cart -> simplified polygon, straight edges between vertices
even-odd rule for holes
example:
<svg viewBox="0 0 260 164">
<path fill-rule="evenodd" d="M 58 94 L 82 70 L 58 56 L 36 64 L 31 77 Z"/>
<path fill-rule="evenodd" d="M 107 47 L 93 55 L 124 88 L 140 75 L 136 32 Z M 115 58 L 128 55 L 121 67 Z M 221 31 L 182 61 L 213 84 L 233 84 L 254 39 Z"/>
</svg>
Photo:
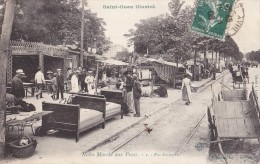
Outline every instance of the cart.
<svg viewBox="0 0 260 164">
<path fill-rule="evenodd" d="M 241 89 L 241 84 L 244 88 L 246 84 L 246 81 L 243 77 L 241 71 L 235 71 L 233 77 L 233 88 L 236 89 Z"/>
<path fill-rule="evenodd" d="M 219 148 L 220 152 L 227 163 L 227 160 L 223 151 L 222 146 L 226 141 L 241 139 L 256 139 L 260 140 L 260 113 L 256 94 L 254 89 L 252 86 L 252 90 L 249 96 L 248 100 L 244 98 L 239 97 L 231 99 L 226 99 L 222 101 L 217 101 L 217 98 L 213 96 L 212 102 L 212 106 L 208 108 L 207 113 L 210 131 L 211 143 L 217 143 Z M 231 95 L 235 95 L 233 94 L 238 91 L 234 89 Z M 228 97 L 226 94 L 226 98 Z"/>
</svg>

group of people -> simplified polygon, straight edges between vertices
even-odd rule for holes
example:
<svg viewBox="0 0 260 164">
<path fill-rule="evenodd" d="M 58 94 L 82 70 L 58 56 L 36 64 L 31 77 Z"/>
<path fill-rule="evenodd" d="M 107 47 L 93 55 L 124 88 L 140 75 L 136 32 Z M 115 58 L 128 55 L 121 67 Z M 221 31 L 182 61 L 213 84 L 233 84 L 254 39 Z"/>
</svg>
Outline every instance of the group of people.
<svg viewBox="0 0 260 164">
<path fill-rule="evenodd" d="M 93 73 L 93 71 L 86 71 L 86 68 L 83 68 L 79 67 L 79 68 L 72 71 L 71 68 L 68 68 L 67 71 L 66 79 L 67 85 L 69 91 L 78 93 L 79 92 L 93 93 L 94 88 L 95 84 L 95 79 Z"/>
<path fill-rule="evenodd" d="M 131 71 L 126 71 L 124 74 L 124 78 L 123 76 L 122 81 L 118 81 L 117 85 L 116 83 L 118 89 L 119 89 L 121 84 L 123 84 L 123 105 L 124 115 L 127 116 L 131 116 L 130 113 L 134 113 L 133 109 L 134 107 L 136 114 L 135 112 L 134 117 L 139 117 L 141 116 L 140 111 L 140 100 L 142 93 L 141 84 L 138 78 L 137 74 L 133 74 Z"/>
<path fill-rule="evenodd" d="M 61 73 L 61 69 L 59 68 L 58 68 L 56 73 L 50 73 L 48 77 L 51 81 L 52 91 L 52 96 L 51 94 L 52 99 L 56 100 L 59 99 L 59 95 L 61 94 L 61 99 L 64 99 L 64 94 L 63 96 L 64 90 L 64 77 Z M 36 72 L 34 80 L 36 87 L 36 91 L 35 95 L 37 99 L 39 98 L 43 98 L 42 94 L 42 90 L 44 86 L 45 84 L 46 86 L 46 81 L 41 67 L 38 67 L 37 70 L 37 74 Z"/>
<path fill-rule="evenodd" d="M 249 69 L 247 65 L 243 63 L 238 63 L 235 65 L 234 65 L 230 63 L 229 62 L 228 68 L 230 72 L 232 75 L 233 81 L 241 80 L 242 82 L 243 80 L 248 83 L 249 83 L 249 75 L 248 71 Z M 241 79 L 238 79 L 239 78 Z"/>
</svg>

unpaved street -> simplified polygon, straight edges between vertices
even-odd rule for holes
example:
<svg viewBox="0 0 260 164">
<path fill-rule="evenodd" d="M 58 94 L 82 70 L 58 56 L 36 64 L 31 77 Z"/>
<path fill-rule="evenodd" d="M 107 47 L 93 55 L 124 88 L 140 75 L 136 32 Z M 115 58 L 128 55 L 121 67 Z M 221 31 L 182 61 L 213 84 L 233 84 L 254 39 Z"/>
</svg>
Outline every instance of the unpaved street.
<svg viewBox="0 0 260 164">
<path fill-rule="evenodd" d="M 136 138 L 131 141 L 127 144 L 115 152 L 124 154 L 131 153 L 138 155 L 142 157 L 148 157 L 161 158 L 165 157 L 175 159 L 175 160 L 179 159 L 184 160 L 183 163 L 190 161 L 191 158 L 199 158 L 199 163 L 207 161 L 208 153 L 208 149 L 207 145 L 202 147 L 197 146 L 199 142 L 205 142 L 209 141 L 208 136 L 207 119 L 205 115 L 201 126 L 202 130 L 199 130 L 199 134 L 196 133 L 196 137 L 195 140 L 193 139 L 189 142 L 182 148 L 190 134 L 193 131 L 194 127 L 206 112 L 207 106 L 211 105 L 212 92 L 211 87 L 209 87 L 200 93 L 193 94 L 193 102 L 187 107 L 181 99 L 173 103 L 165 110 L 170 112 L 167 115 L 161 114 L 162 119 L 151 126 L 152 128 L 151 132 L 146 131 Z M 115 141 L 108 144 L 100 148 L 99 150 L 110 152 L 122 142 L 122 138 L 121 138 L 119 142 Z M 213 91 L 218 92 L 220 89 L 219 79 L 212 87 Z M 230 82 L 230 74 L 225 76 L 225 82 Z M 132 136 L 123 135 L 121 137 L 126 139 Z M 149 126 L 152 122 L 143 122 Z M 156 119 L 152 121 L 157 121 Z"/>
</svg>

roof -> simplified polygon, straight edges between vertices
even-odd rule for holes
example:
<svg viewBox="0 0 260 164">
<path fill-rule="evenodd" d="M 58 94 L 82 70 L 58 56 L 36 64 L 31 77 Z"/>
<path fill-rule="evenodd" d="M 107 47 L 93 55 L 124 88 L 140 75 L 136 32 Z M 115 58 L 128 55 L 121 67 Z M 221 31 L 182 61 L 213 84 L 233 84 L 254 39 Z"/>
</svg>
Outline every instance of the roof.
<svg viewBox="0 0 260 164">
<path fill-rule="evenodd" d="M 149 62 L 154 62 L 166 65 L 174 66 L 177 67 L 177 63 L 171 62 L 166 61 L 164 60 L 160 57 L 159 59 L 149 58 L 145 61 L 143 62 L 145 62 L 149 61 L 147 62 L 151 61 Z M 185 67 L 180 63 L 178 63 L 178 67 Z"/>
<path fill-rule="evenodd" d="M 99 61 L 110 65 L 128 65 L 128 63 L 120 61 L 113 59 L 108 59 L 106 60 L 101 60 Z"/>
</svg>

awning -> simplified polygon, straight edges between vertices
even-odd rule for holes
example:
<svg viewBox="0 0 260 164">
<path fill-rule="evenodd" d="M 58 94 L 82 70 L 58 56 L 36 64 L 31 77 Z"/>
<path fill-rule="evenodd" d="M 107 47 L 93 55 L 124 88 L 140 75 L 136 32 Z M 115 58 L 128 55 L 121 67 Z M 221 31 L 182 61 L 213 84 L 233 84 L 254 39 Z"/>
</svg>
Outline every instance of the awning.
<svg viewBox="0 0 260 164">
<path fill-rule="evenodd" d="M 100 62 L 105 63 L 111 65 L 117 65 L 124 66 L 122 65 L 127 65 L 129 64 L 121 61 L 120 61 L 112 59 L 108 59 L 106 60 L 100 60 Z"/>
</svg>

